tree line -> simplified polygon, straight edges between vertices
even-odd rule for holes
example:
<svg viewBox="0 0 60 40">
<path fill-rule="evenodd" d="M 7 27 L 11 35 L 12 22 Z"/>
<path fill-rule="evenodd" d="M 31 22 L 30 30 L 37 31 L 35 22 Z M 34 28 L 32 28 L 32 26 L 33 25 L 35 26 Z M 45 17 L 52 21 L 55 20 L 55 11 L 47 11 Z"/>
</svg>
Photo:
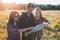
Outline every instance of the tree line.
<svg viewBox="0 0 60 40">
<path fill-rule="evenodd" d="M 0 3 L 0 10 L 7 10 L 5 9 L 10 10 L 25 10 L 26 6 L 26 4 L 20 4 L 12 3 L 10 4 Z M 39 7 L 43 10 L 60 10 L 60 3 L 59 5 L 55 5 L 47 4 L 49 5 L 37 4 L 33 4 L 34 8 L 37 7 Z"/>
<path fill-rule="evenodd" d="M 39 7 L 43 10 L 60 10 L 60 4 L 56 5 L 46 4 L 48 5 L 38 4 L 34 4 L 35 7 Z"/>
</svg>

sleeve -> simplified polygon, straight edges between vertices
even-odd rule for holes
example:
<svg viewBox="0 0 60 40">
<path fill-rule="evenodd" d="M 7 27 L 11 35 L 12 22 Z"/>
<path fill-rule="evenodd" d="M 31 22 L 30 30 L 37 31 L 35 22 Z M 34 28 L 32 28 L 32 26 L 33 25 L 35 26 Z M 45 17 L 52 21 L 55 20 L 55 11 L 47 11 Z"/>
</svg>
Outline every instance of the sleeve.
<svg viewBox="0 0 60 40">
<path fill-rule="evenodd" d="M 12 27 L 10 24 L 7 24 L 7 30 L 8 32 L 16 35 L 18 32 L 19 31 L 13 28 Z"/>
<path fill-rule="evenodd" d="M 42 20 L 47 23 L 48 21 L 46 18 L 42 17 Z"/>
</svg>

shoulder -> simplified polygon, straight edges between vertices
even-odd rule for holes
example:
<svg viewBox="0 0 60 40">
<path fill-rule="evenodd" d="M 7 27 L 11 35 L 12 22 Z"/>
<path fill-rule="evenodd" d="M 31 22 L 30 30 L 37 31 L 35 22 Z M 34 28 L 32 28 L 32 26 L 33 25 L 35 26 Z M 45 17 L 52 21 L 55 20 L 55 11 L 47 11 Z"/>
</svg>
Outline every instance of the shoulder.
<svg viewBox="0 0 60 40">
<path fill-rule="evenodd" d="M 22 15 L 25 15 L 26 13 L 27 12 L 22 12 Z"/>
<path fill-rule="evenodd" d="M 32 14 L 31 15 L 34 19 L 34 15 Z"/>
<path fill-rule="evenodd" d="M 43 17 L 40 18 L 43 20 L 45 20 L 45 18 Z"/>
<path fill-rule="evenodd" d="M 9 21 L 8 23 L 7 21 L 6 25 L 10 25 Z"/>
<path fill-rule="evenodd" d="M 8 26 L 14 25 L 12 24 L 8 22 L 5 24 Z"/>
<path fill-rule="evenodd" d="M 11 28 L 9 27 L 11 26 L 9 22 L 6 23 L 7 28 Z"/>
<path fill-rule="evenodd" d="M 20 16 L 25 16 L 26 14 L 26 12 L 21 12 L 23 13 L 19 16 L 22 17 Z"/>
<path fill-rule="evenodd" d="M 19 20 L 21 20 L 25 18 L 26 16 L 26 12 L 22 12 L 22 13 L 19 18 Z"/>
<path fill-rule="evenodd" d="M 41 17 L 42 19 L 46 19 L 47 18 Z"/>
<path fill-rule="evenodd" d="M 42 19 L 44 22 L 48 22 L 48 20 L 46 18 L 42 17 Z"/>
<path fill-rule="evenodd" d="M 42 17 L 40 18 L 44 19 L 46 18 Z"/>
<path fill-rule="evenodd" d="M 33 13 L 30 14 L 33 15 Z"/>
</svg>

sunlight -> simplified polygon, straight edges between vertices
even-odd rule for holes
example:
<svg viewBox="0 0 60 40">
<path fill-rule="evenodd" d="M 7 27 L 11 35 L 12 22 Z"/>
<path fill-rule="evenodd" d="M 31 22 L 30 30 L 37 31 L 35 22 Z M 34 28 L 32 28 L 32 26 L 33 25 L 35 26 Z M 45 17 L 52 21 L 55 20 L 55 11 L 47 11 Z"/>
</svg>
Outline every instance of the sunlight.
<svg viewBox="0 0 60 40">
<path fill-rule="evenodd" d="M 31 1 L 29 0 L 2 0 L 3 3 L 14 3 L 12 2 L 19 3 L 29 3 Z"/>
<path fill-rule="evenodd" d="M 20 3 L 31 3 L 42 4 L 60 4 L 60 1 L 58 0 L 53 1 L 51 0 L 2 0 L 3 3 L 14 3 L 12 2 L 17 3 L 19 4 Z"/>
<path fill-rule="evenodd" d="M 12 3 L 14 1 L 12 0 L 2 0 L 3 3 Z"/>
</svg>

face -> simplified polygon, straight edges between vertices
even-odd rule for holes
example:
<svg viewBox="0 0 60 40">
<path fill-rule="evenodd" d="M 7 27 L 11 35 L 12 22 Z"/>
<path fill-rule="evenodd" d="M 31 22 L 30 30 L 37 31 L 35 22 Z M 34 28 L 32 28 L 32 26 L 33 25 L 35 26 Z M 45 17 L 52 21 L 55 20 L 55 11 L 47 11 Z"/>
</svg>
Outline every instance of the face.
<svg viewBox="0 0 60 40">
<path fill-rule="evenodd" d="M 41 11 L 40 10 L 36 10 L 36 15 L 35 13 L 36 17 L 40 17 L 41 15 Z"/>
<path fill-rule="evenodd" d="M 19 17 L 19 15 L 17 13 L 14 17 L 14 21 L 18 21 Z"/>
<path fill-rule="evenodd" d="M 33 9 L 33 7 L 30 7 L 26 9 L 29 11 L 27 12 L 31 13 Z"/>
<path fill-rule="evenodd" d="M 36 10 L 35 14 L 36 20 L 40 19 L 41 15 L 41 11 L 40 10 Z"/>
</svg>

